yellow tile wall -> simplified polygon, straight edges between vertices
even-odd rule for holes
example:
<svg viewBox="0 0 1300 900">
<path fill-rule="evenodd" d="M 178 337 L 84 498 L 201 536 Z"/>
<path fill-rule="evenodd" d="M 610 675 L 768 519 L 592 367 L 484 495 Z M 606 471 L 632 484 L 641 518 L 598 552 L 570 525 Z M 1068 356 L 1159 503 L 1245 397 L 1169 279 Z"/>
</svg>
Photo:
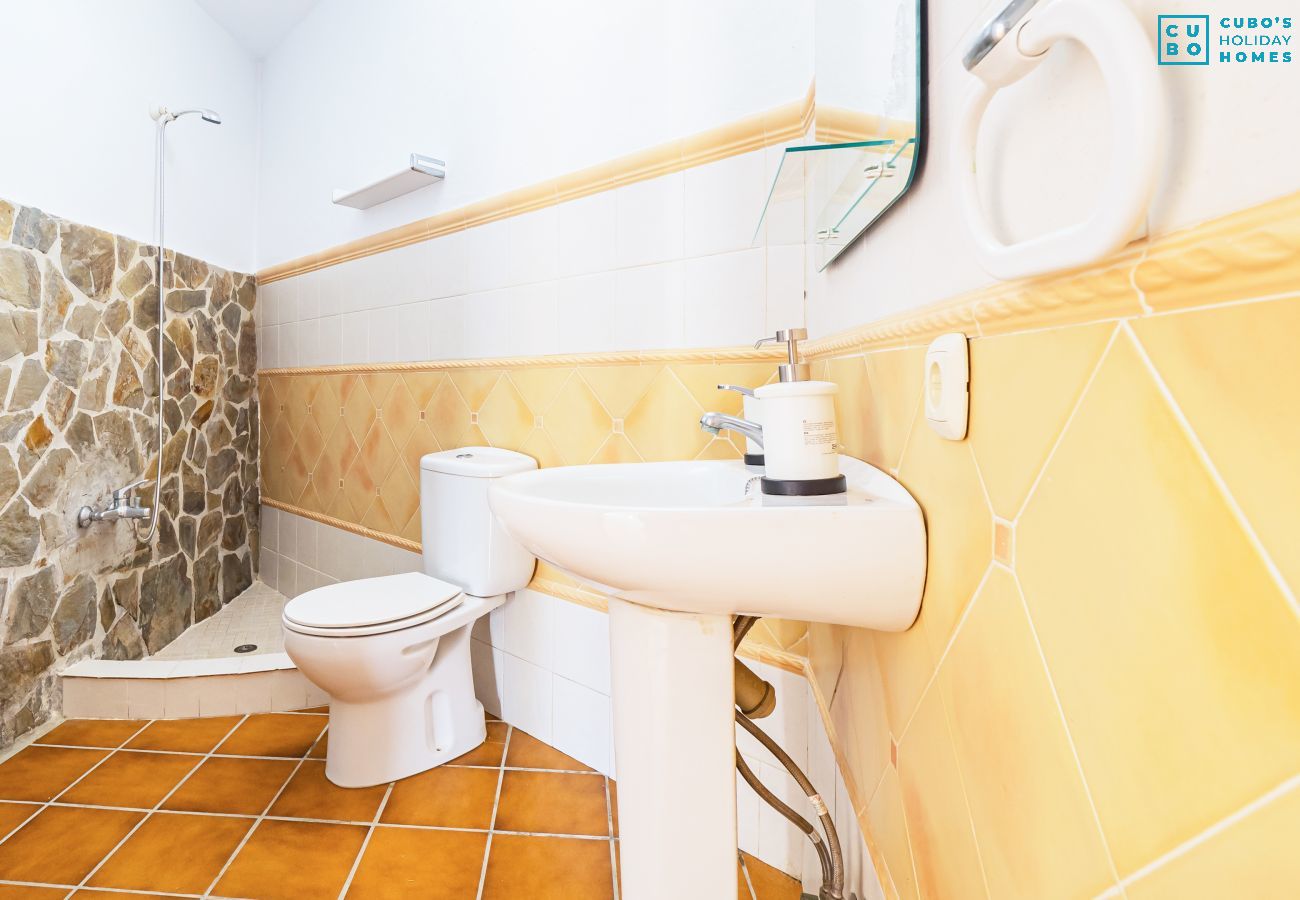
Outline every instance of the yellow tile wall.
<svg viewBox="0 0 1300 900">
<path fill-rule="evenodd" d="M 1295 837 L 1300 831 L 1300 418 L 1295 412 L 1300 394 L 1300 196 L 1293 196 L 1127 251 L 1093 271 L 999 287 L 814 343 L 816 374 L 839 383 L 838 409 L 844 450 L 895 474 L 924 507 L 930 544 L 928 580 L 919 621 L 903 634 L 765 620 L 753 632 L 758 650 L 803 657 L 887 896 L 900 898 L 1053 897 L 1207 898 L 1300 896 Z M 406 372 L 263 375 L 261 382 L 264 493 L 269 500 L 408 541 L 418 540 L 418 457 L 430 450 L 484 442 L 530 453 L 543 465 L 739 456 L 734 443 L 700 433 L 695 421 L 705 408 L 737 412 L 736 397 L 715 392 L 717 382 L 760 384 L 771 376 L 771 362 L 639 362 L 620 365 L 529 365 Z M 954 327 L 972 336 L 971 432 L 962 443 L 939 440 L 920 416 L 924 344 Z M 543 566 L 538 581 L 560 593 L 578 586 Z"/>
<path fill-rule="evenodd" d="M 419 458 L 426 453 L 472 445 L 502 447 L 530 454 L 543 466 L 708 458 L 737 458 L 742 454 L 726 435 L 713 436 L 701 430 L 697 421 L 706 408 L 739 414 L 738 394 L 716 391 L 718 382 L 762 384 L 773 375 L 772 362 L 753 361 L 593 366 L 527 366 L 438 370 L 263 374 L 259 380 L 264 458 L 269 467 L 263 485 L 265 498 L 413 541 L 419 542 Z"/>
<path fill-rule="evenodd" d="M 1023 289 L 1021 315 L 982 321 L 978 300 L 968 305 L 972 372 L 970 432 L 963 443 L 939 440 L 921 416 L 920 362 L 925 342 L 945 328 L 919 314 L 912 338 L 903 327 L 820 361 L 818 371 L 840 385 L 839 416 L 847 451 L 895 474 L 924 507 L 930 539 L 929 577 L 919 621 L 903 635 L 813 625 L 806 635 L 809 665 L 888 895 L 909 898 L 1279 898 L 1300 896 L 1300 604 L 1300 356 L 1294 348 L 1300 329 L 1300 197 L 1290 197 L 1133 250 L 1111 264 L 1090 316 L 1050 299 L 1085 285 L 1089 273 L 1067 275 Z M 896 745 L 896 762 L 879 748 Z"/>
<path fill-rule="evenodd" d="M 739 394 L 717 391 L 717 383 L 761 384 L 775 376 L 775 361 L 703 361 L 596 365 L 520 365 L 398 371 L 297 371 L 261 373 L 258 387 L 262 421 L 263 498 L 283 507 L 369 530 L 374 537 L 414 548 L 420 540 L 419 458 L 426 453 L 472 445 L 501 447 L 532 455 L 541 466 L 739 457 L 742 451 L 725 435 L 715 437 L 699 429 L 698 420 L 706 409 L 740 415 Z M 745 644 L 749 654 L 788 668 L 804 654 L 806 625 L 766 619 L 753 629 Z M 558 571 L 542 563 L 533 586 L 599 607 L 604 601 Z"/>
</svg>

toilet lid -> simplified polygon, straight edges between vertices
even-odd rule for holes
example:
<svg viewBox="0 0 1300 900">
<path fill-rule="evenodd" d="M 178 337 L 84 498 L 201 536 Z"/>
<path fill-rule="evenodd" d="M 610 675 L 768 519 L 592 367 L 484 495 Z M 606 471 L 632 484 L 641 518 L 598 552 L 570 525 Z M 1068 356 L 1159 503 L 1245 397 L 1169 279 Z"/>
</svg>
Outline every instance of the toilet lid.
<svg viewBox="0 0 1300 900">
<path fill-rule="evenodd" d="M 395 623 L 416 624 L 428 621 L 458 606 L 464 597 L 460 588 L 422 573 L 405 573 L 396 575 L 342 582 L 308 591 L 287 602 L 283 614 L 286 622 L 314 629 L 356 629 Z"/>
</svg>

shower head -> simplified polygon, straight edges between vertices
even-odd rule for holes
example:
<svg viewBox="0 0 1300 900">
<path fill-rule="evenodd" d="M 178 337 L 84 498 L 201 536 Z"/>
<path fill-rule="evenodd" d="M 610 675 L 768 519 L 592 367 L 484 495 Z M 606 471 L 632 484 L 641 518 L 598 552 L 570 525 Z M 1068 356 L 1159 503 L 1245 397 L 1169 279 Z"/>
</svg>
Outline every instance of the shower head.
<svg viewBox="0 0 1300 900">
<path fill-rule="evenodd" d="M 172 113 L 165 107 L 157 106 L 150 109 L 151 117 L 164 125 L 180 117 L 191 114 L 198 114 L 206 122 L 218 125 L 223 124 L 220 114 L 210 109 L 189 109 Z"/>
</svg>

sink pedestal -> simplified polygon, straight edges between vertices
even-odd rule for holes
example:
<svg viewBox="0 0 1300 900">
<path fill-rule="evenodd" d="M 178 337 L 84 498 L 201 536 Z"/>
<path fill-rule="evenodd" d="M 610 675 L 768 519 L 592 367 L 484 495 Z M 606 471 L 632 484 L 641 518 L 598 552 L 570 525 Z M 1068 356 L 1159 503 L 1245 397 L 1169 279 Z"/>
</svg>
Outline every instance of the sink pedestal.
<svg viewBox="0 0 1300 900">
<path fill-rule="evenodd" d="M 737 894 L 734 700 L 731 616 L 669 612 L 610 598 L 609 615 L 614 737 L 617 758 L 622 900 L 684 900 L 688 898 L 735 898 Z"/>
</svg>

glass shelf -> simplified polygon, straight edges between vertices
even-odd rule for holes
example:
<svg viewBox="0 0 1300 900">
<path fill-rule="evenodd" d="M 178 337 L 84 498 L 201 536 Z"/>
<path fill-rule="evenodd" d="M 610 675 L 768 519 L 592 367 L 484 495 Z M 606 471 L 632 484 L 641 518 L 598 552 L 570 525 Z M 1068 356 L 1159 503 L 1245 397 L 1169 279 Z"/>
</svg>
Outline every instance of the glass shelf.
<svg viewBox="0 0 1300 900">
<path fill-rule="evenodd" d="M 887 139 L 830 144 L 803 145 L 786 148 L 755 232 L 753 244 L 806 244 L 814 248 L 818 271 L 824 268 L 907 189 L 916 147 L 915 137 L 904 140 Z"/>
</svg>

